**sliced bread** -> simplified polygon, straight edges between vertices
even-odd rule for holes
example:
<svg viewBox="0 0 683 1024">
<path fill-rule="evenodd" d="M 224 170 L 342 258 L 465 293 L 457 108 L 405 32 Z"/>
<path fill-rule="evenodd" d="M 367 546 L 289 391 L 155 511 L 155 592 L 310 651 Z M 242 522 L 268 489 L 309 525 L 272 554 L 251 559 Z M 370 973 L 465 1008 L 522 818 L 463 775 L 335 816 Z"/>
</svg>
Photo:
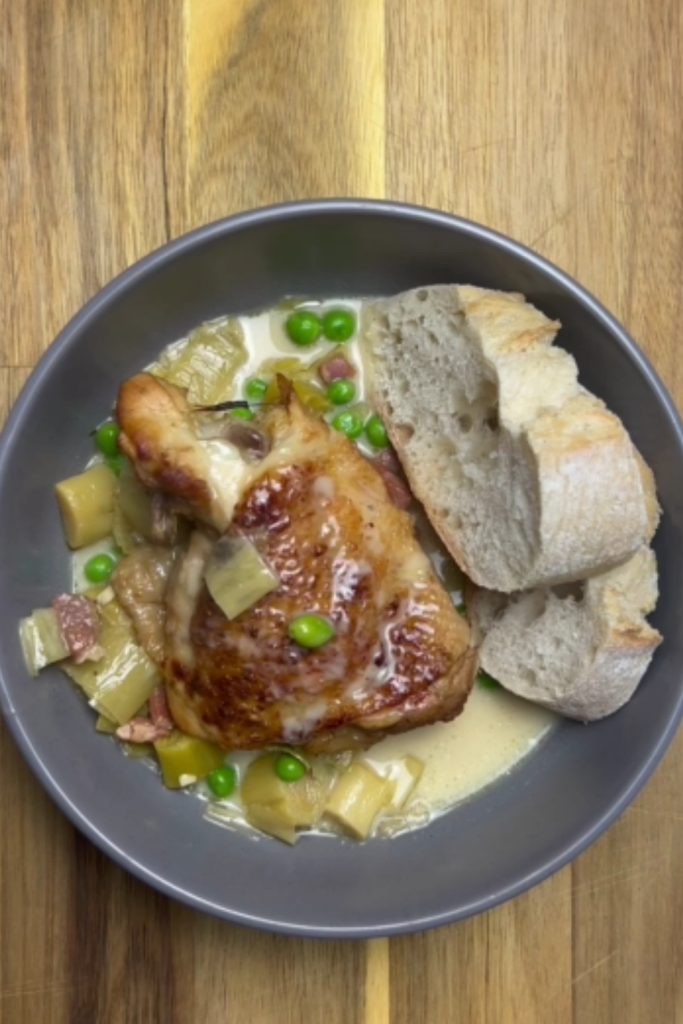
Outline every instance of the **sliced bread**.
<svg viewBox="0 0 683 1024">
<path fill-rule="evenodd" d="M 468 595 L 467 608 L 482 667 L 510 691 L 567 716 L 584 721 L 599 719 L 614 712 L 630 699 L 647 668 L 662 636 L 643 617 L 654 609 L 658 597 L 656 560 L 652 550 L 644 546 L 623 564 L 580 583 L 508 595 L 474 588 Z"/>
<path fill-rule="evenodd" d="M 373 393 L 414 492 L 460 568 L 479 585 L 505 593 L 582 578 L 622 562 L 647 542 L 656 524 L 658 509 L 652 479 L 619 419 L 577 382 L 577 366 L 569 353 L 551 344 L 560 325 L 524 301 L 523 296 L 467 286 L 440 285 L 416 289 L 373 304 L 367 315 L 367 337 L 370 345 Z"/>
</svg>

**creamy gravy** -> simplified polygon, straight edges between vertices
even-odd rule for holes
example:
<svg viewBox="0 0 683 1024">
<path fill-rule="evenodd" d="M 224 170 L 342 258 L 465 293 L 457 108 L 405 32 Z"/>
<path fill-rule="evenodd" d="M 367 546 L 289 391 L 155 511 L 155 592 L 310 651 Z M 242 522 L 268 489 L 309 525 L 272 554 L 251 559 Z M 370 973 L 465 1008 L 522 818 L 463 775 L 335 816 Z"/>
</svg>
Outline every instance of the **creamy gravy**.
<svg viewBox="0 0 683 1024">
<path fill-rule="evenodd" d="M 385 739 L 360 756 L 380 774 L 392 774 L 392 763 L 410 754 L 424 763 L 424 772 L 406 807 L 394 817 L 380 821 L 376 833 L 389 835 L 422 825 L 507 772 L 535 747 L 556 721 L 556 715 L 499 689 L 487 690 L 476 684 L 461 715 L 452 722 L 432 725 Z M 236 374 L 232 397 L 241 399 L 246 379 L 258 375 L 264 361 L 281 358 L 296 358 L 308 366 L 330 352 L 334 346 L 323 339 L 306 348 L 297 347 L 286 338 L 283 325 L 288 312 L 276 310 L 240 318 L 248 359 Z M 422 546 L 442 583 L 457 605 L 462 601 L 462 576 L 422 513 L 416 516 L 416 530 Z M 343 346 L 345 356 L 356 368 L 357 403 L 368 401 L 369 364 L 355 338 Z M 206 817 L 219 823 L 245 825 L 239 798 L 237 794 L 227 801 L 209 801 Z M 87 585 L 83 575 L 83 565 L 91 555 L 101 550 L 110 550 L 111 542 L 104 541 L 74 554 L 72 563 L 74 591 L 83 591 Z M 256 753 L 236 752 L 228 757 L 241 775 Z M 362 305 L 360 300 L 340 299 L 322 304 L 322 308 L 333 305 L 353 309 L 360 322 Z M 208 794 L 206 787 L 201 783 L 193 789 L 202 797 Z M 324 490 L 324 477 L 318 484 Z"/>
</svg>

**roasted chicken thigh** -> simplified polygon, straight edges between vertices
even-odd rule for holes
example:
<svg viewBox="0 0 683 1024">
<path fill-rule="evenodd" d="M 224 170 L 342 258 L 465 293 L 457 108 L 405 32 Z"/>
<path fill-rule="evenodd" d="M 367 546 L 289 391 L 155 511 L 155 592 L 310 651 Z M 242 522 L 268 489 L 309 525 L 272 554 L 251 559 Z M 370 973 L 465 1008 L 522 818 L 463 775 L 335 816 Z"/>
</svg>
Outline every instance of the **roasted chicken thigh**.
<svg viewBox="0 0 683 1024">
<path fill-rule="evenodd" d="M 230 420 L 221 414 L 194 413 L 179 389 L 142 373 L 122 385 L 117 408 L 122 444 L 143 483 L 164 494 L 196 526 L 188 544 L 178 555 L 165 594 L 165 653 L 163 668 L 171 713 L 179 728 L 233 750 L 285 744 L 320 750 L 363 746 L 386 734 L 453 717 L 464 707 L 477 667 L 466 621 L 458 614 L 415 538 L 410 515 L 391 503 L 382 476 L 349 440 L 306 412 L 292 393 L 260 414 L 252 427 L 265 438 L 257 457 L 230 441 Z M 276 588 L 231 620 L 211 597 L 203 574 L 220 537 L 246 538 L 277 579 Z M 304 612 L 323 616 L 334 628 L 333 639 L 316 650 L 306 650 L 289 637 L 289 623 Z"/>
</svg>

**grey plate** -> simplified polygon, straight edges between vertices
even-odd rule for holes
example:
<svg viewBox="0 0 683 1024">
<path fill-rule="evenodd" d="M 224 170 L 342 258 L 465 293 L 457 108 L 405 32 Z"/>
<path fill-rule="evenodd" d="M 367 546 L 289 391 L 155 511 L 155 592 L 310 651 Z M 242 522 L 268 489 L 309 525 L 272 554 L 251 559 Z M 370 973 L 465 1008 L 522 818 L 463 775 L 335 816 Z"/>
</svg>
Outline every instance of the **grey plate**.
<svg viewBox="0 0 683 1024">
<path fill-rule="evenodd" d="M 572 859 L 616 818 L 647 779 L 673 736 L 683 708 L 681 679 L 683 547 L 683 433 L 675 408 L 654 371 L 621 326 L 573 280 L 529 250 L 475 224 L 419 208 L 360 200 L 292 204 L 251 212 L 205 227 L 156 251 L 112 282 L 66 326 L 31 376 L 6 425 L 0 449 L 0 543 L 4 558 L 0 589 L 0 699 L 9 726 L 31 769 L 77 827 L 124 867 L 166 893 L 230 920 L 284 932 L 324 936 L 374 936 L 427 928 L 478 913 L 527 889 Z M 203 823 L 198 800 L 164 790 L 157 778 L 94 732 L 92 714 L 77 693 L 56 670 L 33 682 L 25 674 L 16 633 L 17 619 L 68 585 L 68 562 L 52 492 L 52 483 L 79 468 L 92 450 L 88 431 L 109 411 L 119 382 L 204 318 L 265 307 L 286 294 L 328 295 L 385 294 L 421 284 L 454 280 L 523 292 L 547 314 L 562 320 L 561 341 L 578 359 L 582 381 L 620 414 L 655 472 L 664 515 L 655 544 L 661 568 L 661 599 L 653 622 L 667 637 L 634 700 L 617 715 L 590 728 L 566 722 L 519 769 L 420 832 L 361 845 L 330 839 L 306 838 L 293 850 L 267 839 L 256 840 Z"/>
</svg>

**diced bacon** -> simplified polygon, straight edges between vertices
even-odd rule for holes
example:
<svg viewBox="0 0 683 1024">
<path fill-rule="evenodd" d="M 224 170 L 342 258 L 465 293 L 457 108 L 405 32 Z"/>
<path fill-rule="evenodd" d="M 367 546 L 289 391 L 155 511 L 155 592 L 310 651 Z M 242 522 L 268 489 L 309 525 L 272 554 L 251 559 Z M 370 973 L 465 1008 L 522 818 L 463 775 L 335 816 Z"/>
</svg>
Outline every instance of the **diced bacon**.
<svg viewBox="0 0 683 1024">
<path fill-rule="evenodd" d="M 97 661 L 103 657 L 104 652 L 99 643 L 100 623 L 97 609 L 94 603 L 83 595 L 62 594 L 53 599 L 52 606 L 56 615 L 61 635 L 72 659 L 79 664 L 87 660 Z"/>
<path fill-rule="evenodd" d="M 149 743 L 168 736 L 172 731 L 174 727 L 168 706 L 164 686 L 158 686 L 149 697 L 149 719 L 141 716 L 133 719 L 116 729 L 117 738 L 133 743 Z"/>
<path fill-rule="evenodd" d="M 133 719 L 116 729 L 116 735 L 119 739 L 133 743 L 150 743 L 155 741 L 168 735 L 168 730 L 161 729 L 150 719 L 138 717 Z"/>
<path fill-rule="evenodd" d="M 402 471 L 400 463 L 393 449 L 388 448 L 369 460 L 383 479 L 389 498 L 395 506 L 401 509 L 407 509 L 413 501 L 413 497 Z"/>
<path fill-rule="evenodd" d="M 402 475 L 402 468 L 398 458 L 393 448 L 388 447 L 376 455 L 371 462 L 377 467 L 382 467 L 398 475 Z"/>
<path fill-rule="evenodd" d="M 157 729 L 164 730 L 166 734 L 170 733 L 174 727 L 167 701 L 165 690 L 163 686 L 158 686 L 152 693 L 149 699 L 149 710 L 151 721 Z"/>
<path fill-rule="evenodd" d="M 355 368 L 342 354 L 335 354 L 321 364 L 319 368 L 319 374 L 324 383 L 328 384 L 335 380 L 352 378 L 357 373 Z"/>
<path fill-rule="evenodd" d="M 413 498 L 406 482 L 395 473 L 379 464 L 376 468 L 383 480 L 389 497 L 393 504 L 400 509 L 406 509 L 411 505 Z"/>
</svg>

